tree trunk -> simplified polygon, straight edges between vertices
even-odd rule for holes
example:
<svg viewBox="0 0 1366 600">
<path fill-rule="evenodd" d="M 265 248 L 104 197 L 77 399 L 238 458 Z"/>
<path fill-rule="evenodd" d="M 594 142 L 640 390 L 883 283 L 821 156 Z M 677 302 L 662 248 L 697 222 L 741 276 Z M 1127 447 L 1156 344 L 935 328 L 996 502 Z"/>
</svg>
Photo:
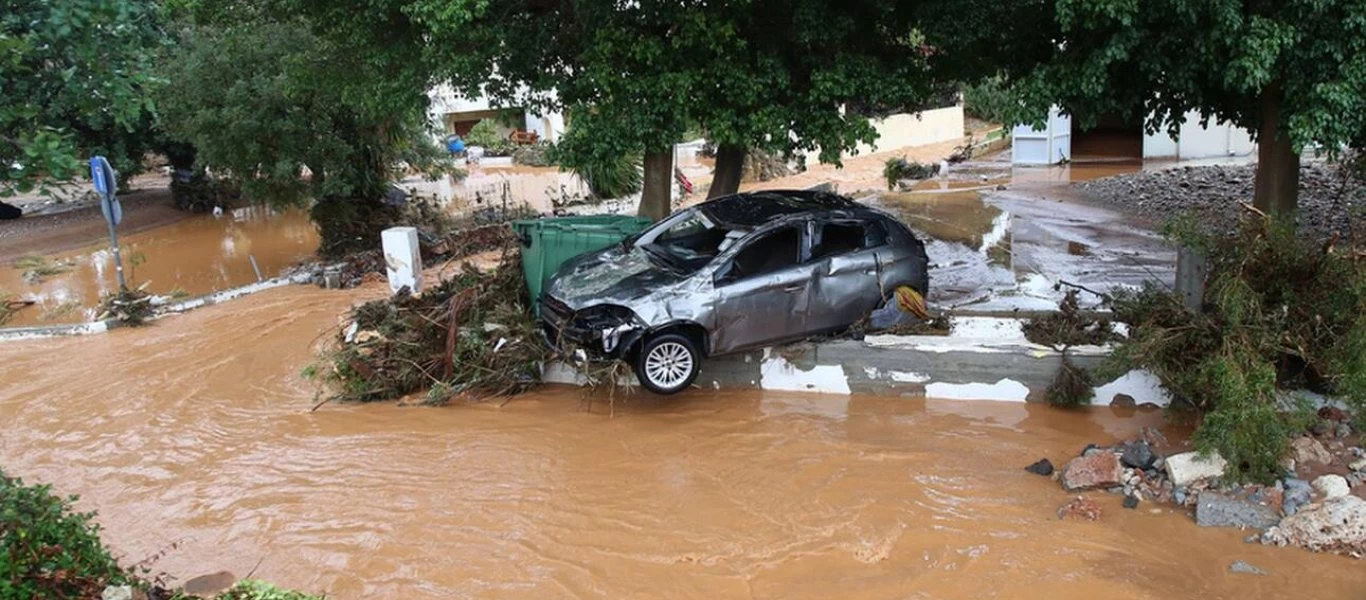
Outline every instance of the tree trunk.
<svg viewBox="0 0 1366 600">
<path fill-rule="evenodd" d="M 707 198 L 712 199 L 722 196 L 736 193 L 743 177 L 744 164 L 747 153 L 747 149 L 743 146 L 727 144 L 722 144 L 717 149 L 716 160 L 713 179 Z"/>
<path fill-rule="evenodd" d="M 1281 94 L 1279 85 L 1273 84 L 1263 90 L 1260 100 L 1260 125 L 1258 133 L 1258 161 L 1255 180 L 1254 206 L 1266 213 L 1281 218 L 1293 218 L 1297 205 L 1300 159 L 1293 146 L 1288 132 L 1282 129 Z"/>
<path fill-rule="evenodd" d="M 659 221 L 671 213 L 671 193 L 673 177 L 672 148 L 662 150 L 647 151 L 644 156 L 642 197 L 637 215 Z"/>
</svg>

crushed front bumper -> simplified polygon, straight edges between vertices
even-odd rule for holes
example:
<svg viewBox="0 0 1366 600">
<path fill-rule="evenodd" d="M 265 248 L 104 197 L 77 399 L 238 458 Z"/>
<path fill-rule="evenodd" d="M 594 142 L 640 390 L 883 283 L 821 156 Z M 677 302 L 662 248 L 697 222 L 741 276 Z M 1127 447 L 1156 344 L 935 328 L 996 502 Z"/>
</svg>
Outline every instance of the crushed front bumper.
<svg viewBox="0 0 1366 600">
<path fill-rule="evenodd" d="M 561 352 L 584 351 L 593 359 L 610 359 L 621 358 L 641 337 L 645 330 L 644 326 L 628 320 L 603 320 L 599 322 L 583 318 L 566 304 L 544 293 L 540 301 L 540 331 L 546 342 L 554 349 Z"/>
</svg>

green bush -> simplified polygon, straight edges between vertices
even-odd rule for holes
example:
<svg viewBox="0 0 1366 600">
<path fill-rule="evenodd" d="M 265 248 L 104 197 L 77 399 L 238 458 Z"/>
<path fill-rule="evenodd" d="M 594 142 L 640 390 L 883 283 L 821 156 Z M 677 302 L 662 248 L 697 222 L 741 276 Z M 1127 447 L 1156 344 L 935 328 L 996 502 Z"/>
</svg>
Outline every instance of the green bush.
<svg viewBox="0 0 1366 600">
<path fill-rule="evenodd" d="M 473 127 L 464 138 L 467 146 L 479 146 L 489 150 L 507 142 L 504 136 L 500 135 L 496 123 L 493 119 L 483 119 L 473 126 Z"/>
<path fill-rule="evenodd" d="M 1307 420 L 1302 409 L 1287 402 L 1287 390 L 1308 389 L 1342 399 L 1360 416 L 1366 408 L 1366 317 L 1366 259 L 1357 251 L 1297 238 L 1291 226 L 1260 219 L 1246 223 L 1236 235 L 1202 234 L 1188 224 L 1179 224 L 1168 231 L 1182 245 L 1205 252 L 1209 263 L 1206 295 L 1200 311 L 1187 311 L 1174 293 L 1153 287 L 1112 299 L 1117 320 L 1130 324 L 1130 338 L 1118 347 L 1107 370 L 1114 372 L 1139 367 L 1153 372 L 1179 403 L 1205 415 L 1194 437 L 1201 450 L 1217 450 L 1230 462 L 1230 478 L 1266 481 L 1276 477 L 1290 437 L 1303 429 Z"/>
<path fill-rule="evenodd" d="M 78 513 L 73 510 L 74 496 L 65 498 L 53 495 L 48 485 L 27 486 L 19 479 L 0 473 L 0 598 L 25 600 L 81 598 L 98 598 L 107 585 L 124 583 L 129 579 L 99 538 L 99 525 L 93 522 L 94 513 Z"/>
<path fill-rule="evenodd" d="M 258 580 L 247 579 L 238 583 L 230 590 L 218 596 L 217 600 L 322 600 L 323 597 L 306 594 L 299 592 L 278 588 L 268 583 Z"/>
<path fill-rule="evenodd" d="M 1013 112 L 1018 110 L 1020 98 L 1008 88 L 1002 76 L 992 76 L 973 84 L 963 86 L 964 111 L 969 115 L 988 122 L 1009 125 Z"/>
</svg>

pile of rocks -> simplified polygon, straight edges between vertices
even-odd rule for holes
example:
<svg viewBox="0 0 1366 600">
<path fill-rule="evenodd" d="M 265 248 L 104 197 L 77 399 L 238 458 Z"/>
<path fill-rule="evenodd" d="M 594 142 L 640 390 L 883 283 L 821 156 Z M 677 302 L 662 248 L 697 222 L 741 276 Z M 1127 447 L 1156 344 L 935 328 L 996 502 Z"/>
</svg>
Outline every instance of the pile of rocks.
<svg viewBox="0 0 1366 600">
<path fill-rule="evenodd" d="M 1078 186 L 1091 198 L 1157 221 L 1191 213 L 1206 224 L 1224 229 L 1231 229 L 1243 213 L 1235 203 L 1252 203 L 1255 166 L 1229 166 L 1184 167 L 1157 171 L 1147 171 L 1095 180 Z M 1366 187 L 1344 178 L 1336 168 L 1320 163 L 1311 163 L 1301 167 L 1298 220 L 1301 228 L 1326 236 L 1331 231 L 1349 232 L 1349 218 L 1360 232 L 1361 216 L 1352 216 L 1358 207 L 1366 206 Z"/>
<path fill-rule="evenodd" d="M 1162 456 L 1152 438 L 1130 440 L 1109 447 L 1090 445 L 1057 470 L 1047 458 L 1025 468 L 1032 473 L 1053 477 L 1068 493 L 1101 490 L 1124 496 L 1123 507 L 1133 509 L 1145 501 L 1178 506 L 1192 511 L 1198 526 L 1250 528 L 1264 533 L 1249 539 L 1268 544 L 1290 545 L 1363 557 L 1366 551 L 1366 449 L 1337 437 L 1339 420 L 1327 429 L 1324 441 L 1309 435 L 1295 439 L 1285 461 L 1286 475 L 1270 485 L 1226 483 L 1223 479 L 1228 463 L 1217 454 L 1203 456 L 1196 452 L 1183 452 Z M 1099 517 L 1099 506 L 1079 501 L 1079 496 L 1058 510 L 1060 518 L 1083 516 L 1091 521 Z"/>
</svg>

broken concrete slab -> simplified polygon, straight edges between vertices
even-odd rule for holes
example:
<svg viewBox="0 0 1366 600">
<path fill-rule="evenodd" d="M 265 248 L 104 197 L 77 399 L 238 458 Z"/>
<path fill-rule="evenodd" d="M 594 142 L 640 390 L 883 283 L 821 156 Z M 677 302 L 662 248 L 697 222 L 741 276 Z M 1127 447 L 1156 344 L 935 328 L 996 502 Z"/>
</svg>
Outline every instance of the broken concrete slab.
<svg viewBox="0 0 1366 600">
<path fill-rule="evenodd" d="M 1061 479 L 1064 488 L 1069 491 L 1075 491 L 1113 487 L 1121 484 L 1123 474 L 1123 470 L 1118 457 L 1113 452 L 1105 451 L 1075 458 L 1068 462 L 1063 471 Z"/>
<path fill-rule="evenodd" d="M 1207 457 L 1201 457 L 1197 452 L 1187 452 L 1166 457 L 1164 462 L 1169 477 L 1175 486 L 1187 486 L 1199 480 L 1222 477 L 1227 467 L 1227 462 L 1216 453 L 1212 453 Z"/>
<path fill-rule="evenodd" d="M 1273 507 L 1236 494 L 1211 491 L 1205 491 L 1199 495 L 1196 506 L 1196 524 L 1202 527 L 1228 527 L 1264 529 L 1274 526 L 1280 521 L 1279 512 Z"/>
</svg>

